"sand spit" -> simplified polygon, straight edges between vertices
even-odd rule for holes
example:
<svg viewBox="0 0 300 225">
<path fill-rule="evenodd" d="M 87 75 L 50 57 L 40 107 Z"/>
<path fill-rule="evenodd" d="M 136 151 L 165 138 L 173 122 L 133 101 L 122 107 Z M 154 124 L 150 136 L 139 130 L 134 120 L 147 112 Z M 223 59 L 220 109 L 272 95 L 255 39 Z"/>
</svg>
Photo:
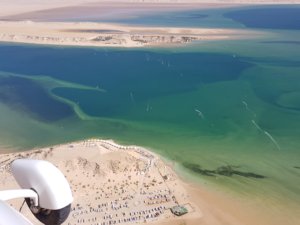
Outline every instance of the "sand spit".
<svg viewBox="0 0 300 225">
<path fill-rule="evenodd" d="M 210 40 L 218 40 L 252 38 L 256 37 L 260 34 L 258 32 L 233 29 L 219 29 L 197 28 L 183 28 L 161 27 L 144 27 L 120 25 L 116 24 L 92 23 L 42 22 L 21 21 L 19 22 L 3 21 L 0 24 L 0 42 L 12 42 L 38 44 L 57 45 L 86 46 L 129 47 L 137 47 L 159 45 L 175 45 L 189 43 L 193 41 Z"/>
<path fill-rule="evenodd" d="M 104 10 L 122 6 L 122 9 L 124 9 L 124 5 L 130 5 L 130 7 L 147 7 L 147 8 L 155 6 L 158 10 L 162 7 L 167 10 L 171 8 L 187 9 L 202 8 L 225 7 L 229 5 L 240 4 L 246 4 L 244 5 L 253 4 L 300 4 L 300 0 L 225 0 L 209 0 L 211 1 L 203 0 L 63 0 L 65 1 L 57 0 L 0 0 L 0 7 L 1 9 L 0 16 L 8 16 L 26 13 L 36 12 L 40 11 L 71 7 L 78 7 L 93 5 L 101 5 Z"/>
<path fill-rule="evenodd" d="M 48 160 L 58 167 L 66 176 L 71 186 L 75 200 L 72 205 L 72 211 L 66 223 L 64 223 L 69 225 L 80 224 L 130 224 L 150 222 L 158 222 L 178 218 L 170 212 L 170 208 L 178 204 L 183 205 L 188 209 L 189 213 L 180 218 L 186 218 L 201 219 L 201 212 L 191 200 L 187 192 L 181 182 L 173 171 L 161 161 L 159 157 L 143 148 L 132 146 L 120 146 L 111 141 L 97 140 L 88 140 L 85 141 L 25 152 L 1 155 L 0 170 L 1 190 L 18 187 L 10 173 L 10 163 L 17 158 L 31 158 Z M 28 208 L 24 207 L 22 212 L 30 218 L 33 223 L 38 224 L 38 222 L 31 216 Z M 21 200 L 15 200 L 11 202 L 15 208 L 19 209 L 21 205 Z"/>
</svg>

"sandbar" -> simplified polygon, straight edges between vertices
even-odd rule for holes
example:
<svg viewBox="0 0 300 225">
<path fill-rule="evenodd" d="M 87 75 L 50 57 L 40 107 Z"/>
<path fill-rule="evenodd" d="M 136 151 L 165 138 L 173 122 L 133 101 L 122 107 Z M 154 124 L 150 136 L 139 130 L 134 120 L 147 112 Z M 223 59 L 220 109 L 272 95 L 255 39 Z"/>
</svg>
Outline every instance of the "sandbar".
<svg viewBox="0 0 300 225">
<path fill-rule="evenodd" d="M 83 46 L 128 47 L 138 47 L 160 45 L 160 46 L 184 44 L 196 41 L 245 39 L 254 38 L 262 34 L 262 32 L 234 29 L 187 28 L 173 27 L 145 27 L 119 24 L 103 23 L 81 22 L 43 22 L 21 21 L 0 21 L 0 42 L 11 42 L 35 44 L 58 45 Z"/>
<path fill-rule="evenodd" d="M 65 22 L 72 19 L 74 15 L 79 16 L 94 14 L 101 19 L 114 18 L 127 18 L 133 16 L 151 14 L 159 12 L 172 11 L 178 11 L 210 8 L 231 7 L 236 7 L 247 4 L 257 4 L 268 3 L 284 4 L 300 2 L 300 0 L 288 1 L 283 0 L 277 1 L 262 0 L 249 2 L 244 0 L 228 1 L 215 0 L 208 3 L 204 1 L 173 1 L 169 0 L 153 1 L 122 0 L 118 1 L 91 1 L 93 0 L 60 1 L 56 0 L 50 1 L 29 0 L 24 7 L 21 0 L 15 0 L 11 1 L 5 0 L 0 3 L 1 10 L 0 15 L 0 42 L 12 42 L 34 44 L 57 45 L 82 46 L 107 47 L 132 47 L 181 45 L 196 41 L 232 40 L 254 38 L 265 34 L 260 31 L 246 30 L 241 29 L 205 28 L 171 27 L 147 27 L 130 25 L 94 22 Z"/>
</svg>

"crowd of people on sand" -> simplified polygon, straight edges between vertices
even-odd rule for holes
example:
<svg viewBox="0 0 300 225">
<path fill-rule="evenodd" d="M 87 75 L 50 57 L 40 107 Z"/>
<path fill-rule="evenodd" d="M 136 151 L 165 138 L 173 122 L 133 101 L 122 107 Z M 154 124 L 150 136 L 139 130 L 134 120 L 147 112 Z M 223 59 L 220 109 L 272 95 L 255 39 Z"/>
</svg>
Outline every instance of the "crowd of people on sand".
<svg viewBox="0 0 300 225">
<path fill-rule="evenodd" d="M 110 151 L 125 150 L 130 150 L 138 154 L 138 158 L 139 158 L 146 163 L 143 167 L 138 170 L 134 169 L 128 169 L 124 175 L 124 177 L 128 177 L 129 181 L 119 183 L 114 180 L 109 179 L 107 183 L 104 183 L 93 198 L 93 204 L 85 202 L 86 206 L 81 204 L 73 207 L 71 214 L 71 219 L 68 225 L 80 224 L 101 225 L 125 224 L 150 222 L 162 218 L 162 215 L 165 215 L 167 209 L 174 205 L 173 195 L 170 189 L 164 185 L 163 179 L 158 183 L 157 178 L 150 176 L 149 172 L 155 164 L 156 156 L 141 148 L 134 146 L 122 146 L 106 140 L 91 139 L 84 142 L 84 146 L 89 147 L 104 147 Z M 136 180 L 131 178 L 131 173 L 143 172 L 143 180 Z M 132 194 L 130 190 L 133 188 L 138 188 Z M 115 194 L 117 198 L 113 199 Z M 147 181 L 151 182 L 148 185 Z M 118 186 L 122 187 L 119 190 Z M 138 195 L 138 200 L 135 196 Z"/>
<path fill-rule="evenodd" d="M 109 203 L 111 204 L 105 203 L 99 204 L 98 207 L 89 207 L 89 210 L 85 209 L 86 207 L 79 206 L 73 207 L 72 211 L 73 211 L 72 217 L 74 218 L 78 217 L 75 224 L 69 222 L 68 225 L 85 224 L 87 223 L 93 225 L 110 225 L 124 223 L 148 222 L 155 219 L 164 213 L 167 208 L 166 206 L 147 207 L 143 209 L 129 211 L 123 210 L 118 212 L 110 210 L 114 207 L 113 202 Z M 92 215 L 88 214 L 94 213 L 98 213 L 98 212 L 103 214 L 98 216 Z M 127 206 L 126 208 L 128 208 L 128 204 Z"/>
<path fill-rule="evenodd" d="M 147 198 L 147 200 L 144 200 L 144 203 L 148 205 L 159 204 L 165 203 L 171 201 L 171 197 L 170 196 L 166 194 L 162 195 L 163 194 L 157 194 L 159 195 L 152 196 Z"/>
<path fill-rule="evenodd" d="M 169 217 L 170 208 L 176 204 L 174 198 L 173 192 L 165 182 L 170 180 L 164 178 L 165 168 L 163 173 L 160 171 L 162 167 L 158 157 L 144 148 L 135 146 L 122 146 L 108 140 L 92 139 L 63 145 L 58 145 L 42 150 L 40 149 L 27 153 L 29 158 L 33 156 L 38 158 L 43 154 L 53 155 L 53 150 L 61 148 L 71 152 L 78 149 L 96 150 L 95 153 L 100 154 L 119 152 L 128 153 L 128 156 L 124 155 L 126 160 L 124 162 L 120 159 L 107 156 L 110 161 L 101 168 L 107 168 L 107 173 L 101 177 L 99 182 L 94 179 L 94 162 L 78 156 L 75 161 L 70 161 L 66 168 L 66 173 L 70 180 L 70 185 L 73 187 L 74 193 L 78 194 L 69 218 L 66 224 L 71 225 L 105 225 L 124 224 L 145 223 L 154 221 Z M 0 162 L 0 171 L 9 165 L 12 158 L 4 159 Z M 79 169 L 78 173 L 71 173 L 74 162 L 78 167 L 75 169 Z M 81 179 L 80 172 L 84 177 L 85 181 Z M 112 172 L 108 176 L 105 175 Z M 99 152 L 98 149 L 103 150 Z M 116 168 L 115 172 L 112 171 Z"/>
<path fill-rule="evenodd" d="M 94 170 L 93 163 L 84 158 L 76 158 L 75 163 L 79 165 L 79 172 L 70 173 L 73 164 L 69 167 L 65 168 L 70 180 L 70 184 L 73 188 L 74 194 L 76 191 L 77 196 L 69 218 L 66 224 L 71 225 L 107 225 L 122 224 L 145 223 L 155 221 L 169 216 L 170 208 L 176 204 L 175 198 L 172 190 L 167 184 L 160 171 L 159 158 L 154 154 L 140 147 L 132 146 L 122 146 L 110 141 L 95 139 L 91 139 L 85 141 L 72 143 L 67 145 L 69 151 L 79 148 L 86 147 L 91 150 L 105 147 L 111 152 L 116 152 L 125 150 L 130 155 L 126 156 L 126 161 L 121 163 L 120 159 L 109 158 L 108 171 L 112 170 L 112 166 L 117 168 L 112 177 L 110 176 L 101 176 L 100 181 L 94 179 L 95 175 L 93 175 Z M 37 157 L 44 153 L 51 154 L 54 148 L 61 148 L 65 149 L 65 145 L 59 145 L 43 150 L 39 149 L 26 154 Z M 12 158 L 0 160 L 0 171 L 9 167 Z M 84 177 L 85 181 L 81 179 L 80 172 Z"/>
</svg>

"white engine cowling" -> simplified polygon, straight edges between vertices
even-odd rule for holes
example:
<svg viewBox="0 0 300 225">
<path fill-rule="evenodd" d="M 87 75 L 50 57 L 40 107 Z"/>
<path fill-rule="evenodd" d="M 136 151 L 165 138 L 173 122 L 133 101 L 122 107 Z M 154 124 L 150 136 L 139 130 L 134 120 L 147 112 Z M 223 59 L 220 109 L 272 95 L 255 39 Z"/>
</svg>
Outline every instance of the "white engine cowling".
<svg viewBox="0 0 300 225">
<path fill-rule="evenodd" d="M 4 202 L 0 200 L 0 225 L 33 225 L 32 223 L 21 214 L 11 207 Z"/>
<path fill-rule="evenodd" d="M 61 209 L 72 203 L 73 199 L 71 190 L 69 185 L 66 179 L 59 169 L 52 164 L 46 161 L 29 159 L 18 159 L 13 162 L 11 167 L 13 175 L 18 183 L 22 188 L 31 189 L 37 192 L 39 201 L 38 206 L 45 209 L 56 210 Z"/>
</svg>

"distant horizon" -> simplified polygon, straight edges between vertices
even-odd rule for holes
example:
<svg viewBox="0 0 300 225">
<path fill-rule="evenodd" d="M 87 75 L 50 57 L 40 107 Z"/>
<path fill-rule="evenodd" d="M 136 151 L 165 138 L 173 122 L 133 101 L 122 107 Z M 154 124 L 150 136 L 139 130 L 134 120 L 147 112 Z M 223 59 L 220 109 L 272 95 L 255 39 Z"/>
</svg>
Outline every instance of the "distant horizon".
<svg viewBox="0 0 300 225">
<path fill-rule="evenodd" d="M 50 9 L 64 7 L 76 6 L 92 4 L 107 4 L 111 3 L 115 4 L 119 3 L 123 4 L 124 3 L 141 4 L 145 3 L 158 4 L 201 4 L 205 6 L 210 5 L 208 4 L 224 5 L 241 4 L 250 5 L 277 4 L 300 4 L 300 0 L 238 0 L 231 0 L 227 1 L 219 0 L 63 0 L 65 1 L 57 0 L 48 1 L 42 0 L 2 0 L 0 3 L 1 10 L 0 17 L 11 15 L 14 15 L 22 13 L 26 13 L 30 12 Z"/>
</svg>

